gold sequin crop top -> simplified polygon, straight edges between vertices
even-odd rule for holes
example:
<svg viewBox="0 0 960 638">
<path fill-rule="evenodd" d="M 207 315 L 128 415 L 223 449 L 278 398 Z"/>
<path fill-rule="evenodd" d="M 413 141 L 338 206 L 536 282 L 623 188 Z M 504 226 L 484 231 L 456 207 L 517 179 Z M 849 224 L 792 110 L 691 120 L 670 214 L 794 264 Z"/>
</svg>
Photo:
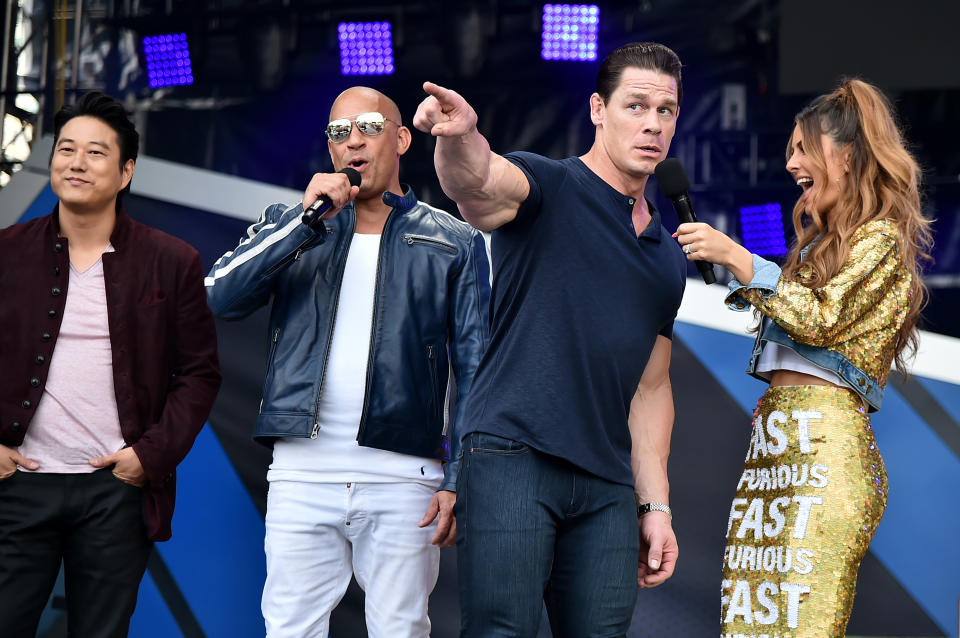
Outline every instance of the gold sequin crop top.
<svg viewBox="0 0 960 638">
<path fill-rule="evenodd" d="M 849 256 L 839 272 L 823 286 L 811 289 L 793 281 L 783 280 L 780 266 L 754 255 L 754 277 L 748 285 L 732 280 L 726 302 L 734 310 L 746 310 L 750 304 L 772 319 L 772 324 L 758 335 L 757 346 L 747 371 L 753 375 L 763 341 L 772 341 L 790 348 L 814 364 L 838 374 L 854 388 L 873 409 L 878 409 L 894 358 L 897 334 L 908 313 L 912 275 L 900 258 L 897 227 L 886 220 L 876 220 L 863 225 L 851 236 Z M 802 264 L 798 274 L 805 274 Z"/>
</svg>

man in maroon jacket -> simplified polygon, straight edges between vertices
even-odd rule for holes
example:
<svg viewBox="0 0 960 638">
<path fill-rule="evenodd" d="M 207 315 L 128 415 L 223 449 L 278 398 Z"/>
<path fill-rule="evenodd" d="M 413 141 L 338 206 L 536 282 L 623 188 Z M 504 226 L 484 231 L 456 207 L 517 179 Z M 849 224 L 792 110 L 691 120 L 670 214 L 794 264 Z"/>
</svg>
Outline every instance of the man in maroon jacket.
<svg viewBox="0 0 960 638">
<path fill-rule="evenodd" d="M 139 136 L 120 103 L 101 93 L 91 93 L 57 113 L 54 122 L 55 145 L 51 157 L 51 187 L 60 200 L 52 215 L 0 230 L 0 630 L 7 637 L 32 637 L 63 560 L 70 635 L 89 637 L 126 636 L 152 543 L 170 538 L 175 490 L 175 468 L 186 455 L 208 415 L 220 384 L 214 321 L 206 301 L 200 255 L 186 243 L 129 219 L 118 202 L 134 174 Z"/>
</svg>

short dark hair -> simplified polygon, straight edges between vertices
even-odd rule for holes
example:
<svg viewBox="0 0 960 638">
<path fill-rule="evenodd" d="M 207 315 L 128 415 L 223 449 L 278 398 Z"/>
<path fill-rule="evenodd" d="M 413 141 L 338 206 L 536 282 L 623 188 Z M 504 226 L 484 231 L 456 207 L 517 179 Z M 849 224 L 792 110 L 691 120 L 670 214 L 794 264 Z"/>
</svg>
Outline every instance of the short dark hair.
<svg viewBox="0 0 960 638">
<path fill-rule="evenodd" d="M 136 161 L 139 147 L 139 135 L 122 104 L 114 98 L 99 91 L 93 91 L 85 94 L 73 104 L 63 106 L 54 116 L 54 152 L 63 126 L 70 120 L 79 116 L 85 116 L 97 118 L 109 126 L 116 132 L 120 151 L 120 168 L 124 166 L 128 160 Z M 119 194 L 127 193 L 130 188 L 129 183 Z M 51 163 L 54 155 L 51 151 Z"/>
<path fill-rule="evenodd" d="M 604 60 L 597 74 L 596 83 L 596 91 L 602 99 L 605 105 L 619 84 L 624 70 L 630 67 L 655 71 L 673 77 L 677 84 L 677 98 L 678 106 L 682 101 L 683 93 L 681 77 L 682 64 L 676 53 L 664 45 L 653 42 L 638 42 L 624 45 L 611 52 Z"/>
</svg>

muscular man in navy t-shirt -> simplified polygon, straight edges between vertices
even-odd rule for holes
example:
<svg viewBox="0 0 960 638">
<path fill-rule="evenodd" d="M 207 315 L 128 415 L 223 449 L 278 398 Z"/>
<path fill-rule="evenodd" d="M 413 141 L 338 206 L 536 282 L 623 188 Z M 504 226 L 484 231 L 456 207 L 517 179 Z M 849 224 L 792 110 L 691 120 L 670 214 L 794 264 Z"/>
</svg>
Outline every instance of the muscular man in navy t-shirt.
<svg viewBox="0 0 960 638">
<path fill-rule="evenodd" d="M 653 587 L 671 577 L 678 553 L 668 505 L 667 461 L 674 413 L 669 374 L 672 325 L 683 291 L 686 270 L 684 256 L 661 224 L 658 212 L 643 196 L 647 180 L 668 153 L 682 96 L 679 58 L 668 48 L 652 42 L 622 46 L 603 61 L 589 105 L 596 139 L 585 156 L 557 161 L 528 153 L 496 155 L 476 128 L 477 114 L 459 94 L 430 83 L 423 85 L 429 96 L 420 106 L 413 124 L 437 137 L 435 161 L 440 183 L 473 227 L 491 232 L 494 273 L 491 342 L 477 372 L 457 433 L 464 438 L 456 514 L 463 637 L 536 636 L 543 599 L 556 636 L 623 636 L 630 624 L 638 586 Z"/>
</svg>

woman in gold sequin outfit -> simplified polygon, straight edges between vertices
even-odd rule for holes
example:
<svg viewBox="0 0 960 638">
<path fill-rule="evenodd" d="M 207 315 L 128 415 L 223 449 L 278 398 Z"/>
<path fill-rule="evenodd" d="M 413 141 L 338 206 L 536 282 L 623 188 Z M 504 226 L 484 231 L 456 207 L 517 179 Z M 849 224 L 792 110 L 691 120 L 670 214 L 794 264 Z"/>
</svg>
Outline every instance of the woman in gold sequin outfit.
<svg viewBox="0 0 960 638">
<path fill-rule="evenodd" d="M 887 481 L 883 463 L 875 444 L 868 413 L 879 408 L 892 363 L 903 369 L 904 356 L 916 348 L 915 327 L 927 293 L 919 276 L 918 260 L 926 258 L 930 243 L 929 225 L 921 213 L 918 166 L 904 145 L 887 100 L 877 88 L 858 80 L 848 80 L 833 92 L 818 98 L 798 114 L 787 150 L 787 169 L 803 192 L 792 213 L 797 239 L 782 268 L 751 253 L 705 223 L 682 224 L 676 236 L 690 260 L 702 259 L 726 266 L 734 276 L 726 302 L 736 311 L 753 307 L 762 318 L 748 372 L 771 383 L 754 412 L 752 435 L 728 521 L 721 596 L 721 637 L 843 638 L 852 606 L 858 569 L 886 505 Z"/>
</svg>

